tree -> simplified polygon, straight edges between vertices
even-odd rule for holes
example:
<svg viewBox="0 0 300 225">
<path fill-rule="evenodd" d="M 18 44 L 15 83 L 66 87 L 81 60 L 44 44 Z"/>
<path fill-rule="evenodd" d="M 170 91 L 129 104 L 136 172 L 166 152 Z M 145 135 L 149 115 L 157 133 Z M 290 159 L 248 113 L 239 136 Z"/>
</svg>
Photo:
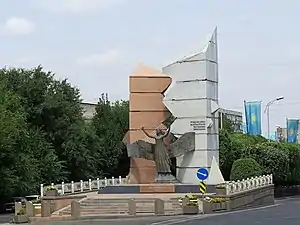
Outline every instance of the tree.
<svg viewBox="0 0 300 225">
<path fill-rule="evenodd" d="M 27 114 L 25 109 L 22 104 L 23 99 L 9 88 L 8 81 L 2 72 L 7 72 L 2 70 L 0 73 L 0 80 L 1 84 L 0 89 L 0 158 L 0 175 L 1 179 L 0 188 L 0 199 L 4 200 L 14 195 L 22 195 L 38 191 L 40 183 L 50 178 L 57 179 L 57 176 L 61 174 L 61 164 L 57 159 L 52 147 L 46 140 L 43 132 L 33 127 L 29 126 L 26 122 Z"/>
<path fill-rule="evenodd" d="M 80 94 L 79 90 L 65 80 L 60 81 L 55 79 L 53 73 L 43 71 L 43 67 L 39 66 L 30 70 L 24 69 L 1 69 L 0 75 L 9 82 L 8 89 L 20 96 L 22 105 L 26 113 L 26 121 L 31 128 L 38 129 L 41 134 L 52 147 L 61 165 L 64 165 L 64 171 L 56 179 L 51 181 L 66 179 L 70 180 L 87 178 L 91 174 L 95 174 L 95 171 L 91 172 L 80 172 L 80 168 L 86 168 L 86 171 L 91 170 L 90 166 L 94 163 L 91 159 L 87 145 L 92 146 L 86 140 L 88 134 L 86 134 L 87 130 L 84 123 L 82 112 Z"/>
<path fill-rule="evenodd" d="M 100 139 L 100 148 L 98 154 L 98 167 L 100 171 L 103 171 L 103 176 L 112 176 L 127 175 L 129 167 L 129 160 L 128 160 L 126 148 L 122 141 L 124 136 L 128 130 L 129 124 L 129 105 L 128 101 L 117 101 L 113 103 L 110 102 L 107 95 L 102 94 L 101 98 L 99 100 L 94 118 L 92 120 L 92 124 L 94 127 L 97 135 Z"/>
</svg>

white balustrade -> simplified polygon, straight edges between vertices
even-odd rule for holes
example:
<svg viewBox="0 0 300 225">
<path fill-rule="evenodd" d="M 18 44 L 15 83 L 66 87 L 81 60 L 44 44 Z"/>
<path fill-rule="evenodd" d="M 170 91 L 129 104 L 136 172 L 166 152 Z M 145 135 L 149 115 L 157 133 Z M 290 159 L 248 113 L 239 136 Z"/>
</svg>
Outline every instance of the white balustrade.
<svg viewBox="0 0 300 225">
<path fill-rule="evenodd" d="M 109 179 L 106 178 L 102 179 L 97 178 L 96 180 L 88 179 L 90 180 L 86 181 L 81 180 L 80 182 L 76 182 L 72 181 L 69 183 L 62 182 L 61 184 L 57 184 L 51 183 L 50 187 L 55 187 L 58 191 L 60 195 L 75 193 L 89 191 L 98 190 L 102 188 L 103 187 L 111 185 L 117 185 L 128 184 L 129 182 L 128 177 L 124 178 L 123 179 L 120 175 L 117 179 L 113 177 Z M 48 186 L 44 186 L 44 184 L 40 184 L 40 192 L 42 198 Z"/>
<path fill-rule="evenodd" d="M 247 178 L 246 181 L 244 178 L 242 181 L 238 180 L 239 181 L 234 181 L 226 182 L 225 185 L 226 189 L 226 193 L 229 194 L 238 193 L 244 191 L 256 189 L 261 187 L 266 186 L 273 184 L 273 178 L 272 174 L 268 175 L 263 175 L 263 176 Z"/>
</svg>

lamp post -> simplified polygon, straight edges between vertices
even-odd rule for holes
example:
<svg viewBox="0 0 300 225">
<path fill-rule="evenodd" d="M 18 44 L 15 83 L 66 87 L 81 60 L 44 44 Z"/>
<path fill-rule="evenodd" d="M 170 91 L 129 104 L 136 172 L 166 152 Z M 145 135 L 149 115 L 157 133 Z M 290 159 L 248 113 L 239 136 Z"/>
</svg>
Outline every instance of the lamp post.
<svg viewBox="0 0 300 225">
<path fill-rule="evenodd" d="M 268 140 L 270 143 L 270 107 L 273 103 L 284 99 L 284 97 L 282 96 L 279 97 L 267 103 L 266 107 L 265 108 L 264 113 L 268 112 L 267 113 L 267 128 L 268 136 Z"/>
</svg>

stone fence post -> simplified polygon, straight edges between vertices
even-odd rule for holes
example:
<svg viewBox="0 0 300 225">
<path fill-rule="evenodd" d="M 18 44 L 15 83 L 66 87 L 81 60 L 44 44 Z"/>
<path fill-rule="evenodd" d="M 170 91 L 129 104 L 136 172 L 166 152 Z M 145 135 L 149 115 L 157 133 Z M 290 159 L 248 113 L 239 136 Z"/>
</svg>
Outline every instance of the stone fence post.
<svg viewBox="0 0 300 225">
<path fill-rule="evenodd" d="M 164 211 L 165 206 L 165 202 L 161 199 L 156 199 L 154 205 L 155 216 L 156 215 L 165 215 L 165 209 Z"/>
<path fill-rule="evenodd" d="M 81 214 L 81 209 L 80 202 L 74 200 L 74 201 L 71 202 L 71 216 L 76 219 L 77 218 L 79 218 Z"/>
<path fill-rule="evenodd" d="M 129 201 L 128 199 L 128 207 L 129 215 L 131 215 L 135 216 L 136 214 L 136 201 L 135 203 L 134 199 L 130 199 Z"/>
</svg>

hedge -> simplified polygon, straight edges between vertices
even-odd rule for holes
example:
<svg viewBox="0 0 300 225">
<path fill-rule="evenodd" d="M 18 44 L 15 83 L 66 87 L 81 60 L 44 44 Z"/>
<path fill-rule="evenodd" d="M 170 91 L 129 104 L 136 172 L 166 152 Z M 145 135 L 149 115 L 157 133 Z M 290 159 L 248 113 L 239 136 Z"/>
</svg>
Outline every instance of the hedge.
<svg viewBox="0 0 300 225">
<path fill-rule="evenodd" d="M 230 180 L 230 171 L 232 170 L 233 164 L 236 160 L 244 158 L 253 158 L 259 165 L 263 174 L 273 174 L 275 185 L 285 186 L 286 185 L 296 185 L 300 184 L 300 144 L 289 143 L 269 142 L 264 138 L 259 136 L 251 136 L 243 134 L 229 133 L 222 130 L 220 132 L 220 168 L 225 180 Z"/>
<path fill-rule="evenodd" d="M 230 175 L 230 180 L 234 180 L 235 181 L 253 177 L 260 176 L 262 175 L 262 171 L 260 165 L 252 158 L 242 158 L 237 160 L 233 163 Z"/>
</svg>

